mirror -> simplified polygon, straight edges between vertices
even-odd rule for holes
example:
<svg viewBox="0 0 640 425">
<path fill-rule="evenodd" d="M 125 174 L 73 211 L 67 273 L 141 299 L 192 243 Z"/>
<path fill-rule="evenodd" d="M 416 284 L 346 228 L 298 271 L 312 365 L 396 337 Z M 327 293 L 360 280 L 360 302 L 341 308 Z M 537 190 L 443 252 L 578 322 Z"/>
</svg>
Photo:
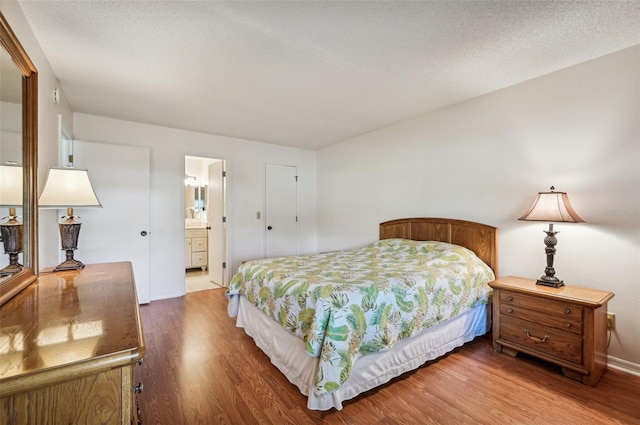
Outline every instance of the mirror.
<svg viewBox="0 0 640 425">
<path fill-rule="evenodd" d="M 0 121 L 0 164 L 8 160 L 10 165 L 21 165 L 23 178 L 23 202 L 16 209 L 23 225 L 23 251 L 19 257 L 22 270 L 0 279 L 0 306 L 36 279 L 37 261 L 36 225 L 37 221 L 37 179 L 37 70 L 26 53 L 0 11 L 0 43 L 2 47 L 0 55 L 0 97 L 2 117 Z M 1 218 L 8 214 L 7 207 L 0 207 Z M 6 257 L 3 248 L 0 244 L 0 254 Z"/>
<path fill-rule="evenodd" d="M 192 186 L 185 185 L 185 218 L 190 219 L 197 219 L 202 221 L 206 221 L 206 199 L 207 187 L 206 185 Z"/>
</svg>

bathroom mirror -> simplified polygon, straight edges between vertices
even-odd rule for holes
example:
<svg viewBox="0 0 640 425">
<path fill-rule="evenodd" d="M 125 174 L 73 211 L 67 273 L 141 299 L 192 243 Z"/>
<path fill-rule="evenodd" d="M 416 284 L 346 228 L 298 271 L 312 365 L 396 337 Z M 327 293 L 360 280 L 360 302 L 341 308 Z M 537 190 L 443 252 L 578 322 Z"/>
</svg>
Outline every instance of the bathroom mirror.
<svg viewBox="0 0 640 425">
<path fill-rule="evenodd" d="M 22 166 L 23 180 L 23 204 L 16 209 L 23 225 L 23 251 L 19 258 L 23 268 L 16 273 L 0 278 L 0 306 L 36 279 L 37 261 L 37 207 L 37 92 L 38 86 L 36 69 L 3 15 L 0 11 L 0 98 L 3 115 L 0 121 L 0 163 L 4 164 Z M 0 243 L 0 254 L 5 255 L 3 247 Z M 0 207 L 4 218 L 6 208 Z"/>
<path fill-rule="evenodd" d="M 206 199 L 207 187 L 206 185 L 196 186 L 185 185 L 185 218 L 192 219 L 201 219 L 206 221 L 205 211 L 206 207 Z"/>
</svg>

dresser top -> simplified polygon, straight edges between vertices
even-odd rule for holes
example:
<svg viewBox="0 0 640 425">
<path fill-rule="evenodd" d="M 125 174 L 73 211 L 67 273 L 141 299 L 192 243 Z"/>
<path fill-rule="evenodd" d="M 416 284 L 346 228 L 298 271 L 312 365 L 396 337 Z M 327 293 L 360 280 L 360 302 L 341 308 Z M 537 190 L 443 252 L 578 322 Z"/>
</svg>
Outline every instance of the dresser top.
<svg viewBox="0 0 640 425">
<path fill-rule="evenodd" d="M 112 263 L 87 265 L 83 270 L 41 273 L 36 281 L 0 307 L 0 395 L 30 388 L 35 385 L 61 380 L 63 369 L 65 377 L 78 376 L 135 362 L 145 354 L 145 347 L 131 262 Z"/>
<path fill-rule="evenodd" d="M 536 285 L 536 280 L 532 279 L 510 276 L 499 278 L 489 283 L 492 288 L 532 295 L 543 298 L 559 300 L 570 301 L 574 303 L 596 308 L 604 304 L 614 296 L 612 292 L 581 287 L 577 286 L 567 285 L 557 288 L 540 285 Z"/>
</svg>

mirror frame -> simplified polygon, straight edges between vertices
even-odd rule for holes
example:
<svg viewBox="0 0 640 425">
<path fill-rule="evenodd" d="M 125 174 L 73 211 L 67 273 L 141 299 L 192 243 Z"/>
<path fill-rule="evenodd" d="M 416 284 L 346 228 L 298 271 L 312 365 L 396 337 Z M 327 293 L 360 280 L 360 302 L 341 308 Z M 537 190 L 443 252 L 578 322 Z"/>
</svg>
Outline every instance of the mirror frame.
<svg viewBox="0 0 640 425">
<path fill-rule="evenodd" d="M 5 279 L 0 285 L 0 306 L 27 286 L 36 280 L 38 267 L 37 255 L 38 251 L 37 240 L 37 140 L 38 118 L 38 79 L 37 70 L 1 12 L 0 13 L 0 43 L 7 52 L 23 74 L 22 85 L 22 142 L 23 172 L 23 221 L 24 231 L 23 270 Z"/>
</svg>

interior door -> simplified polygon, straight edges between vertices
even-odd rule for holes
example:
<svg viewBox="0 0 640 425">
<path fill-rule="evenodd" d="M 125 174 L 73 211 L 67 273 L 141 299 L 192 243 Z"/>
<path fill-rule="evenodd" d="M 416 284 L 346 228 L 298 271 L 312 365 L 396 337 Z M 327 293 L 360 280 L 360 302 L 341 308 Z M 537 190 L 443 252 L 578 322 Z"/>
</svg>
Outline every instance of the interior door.
<svg viewBox="0 0 640 425">
<path fill-rule="evenodd" d="M 208 190 L 207 197 L 209 205 L 208 210 L 209 235 L 208 254 L 209 280 L 219 285 L 226 286 L 226 271 L 223 265 L 226 261 L 226 223 L 224 219 L 225 215 L 225 186 L 224 161 L 220 160 L 209 165 L 208 170 Z"/>
<path fill-rule="evenodd" d="M 266 173 L 265 212 L 265 254 L 267 258 L 291 255 L 297 255 L 297 167 L 271 164 L 266 164 Z"/>
<path fill-rule="evenodd" d="M 74 168 L 87 169 L 95 191 L 103 207 L 96 209 L 78 209 L 82 224 L 75 257 L 86 264 L 122 261 L 132 261 L 138 298 L 140 303 L 148 303 L 150 298 L 149 260 L 150 186 L 150 152 L 148 148 L 124 145 L 78 141 L 74 141 Z"/>
</svg>

